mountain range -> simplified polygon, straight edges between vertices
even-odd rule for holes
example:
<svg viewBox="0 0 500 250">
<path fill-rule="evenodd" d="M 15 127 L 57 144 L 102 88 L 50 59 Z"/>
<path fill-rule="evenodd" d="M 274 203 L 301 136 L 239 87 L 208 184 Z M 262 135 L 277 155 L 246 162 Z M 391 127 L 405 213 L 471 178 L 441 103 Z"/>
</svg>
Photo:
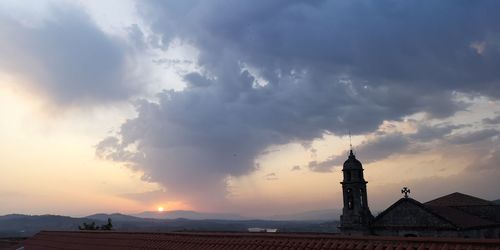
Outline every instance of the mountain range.
<svg viewBox="0 0 500 250">
<path fill-rule="evenodd" d="M 134 216 L 117 213 L 108 214 L 102 213 L 92 215 L 80 218 L 56 215 L 32 215 L 12 214 L 0 216 L 0 238 L 11 237 L 29 237 L 42 230 L 78 230 L 79 224 L 95 222 L 96 226 L 107 224 L 107 219 L 111 218 L 114 230 L 125 231 L 153 231 L 158 232 L 181 231 L 224 231 L 243 232 L 248 230 L 248 228 L 273 228 L 283 232 L 337 232 L 337 220 L 323 221 L 314 220 L 310 221 L 300 220 L 257 220 L 253 219 L 239 220 L 207 219 L 188 219 L 184 218 L 168 219 L 142 218 Z M 176 215 L 190 215 L 196 218 L 201 218 L 210 217 L 210 214 L 190 211 L 177 212 L 173 211 L 170 213 L 166 212 L 164 215 L 172 216 Z M 151 215 L 149 212 L 145 215 Z"/>
<path fill-rule="evenodd" d="M 315 221 L 313 220 L 321 221 L 325 221 L 338 220 L 342 212 L 342 210 L 338 209 L 326 209 L 322 210 L 316 210 L 297 213 L 280 215 L 275 215 L 268 217 L 266 217 L 266 219 L 275 220 L 296 220 Z"/>
<path fill-rule="evenodd" d="M 34 215 L 12 214 L 0 216 L 0 238 L 7 237 L 29 237 L 42 230 L 78 230 L 78 225 L 94 222 L 98 225 L 107 224 L 107 218 L 111 218 L 114 230 L 127 231 L 155 231 L 159 232 L 178 231 L 236 231 L 241 232 L 253 227 L 264 228 L 275 228 L 282 232 L 337 232 L 337 227 L 341 210 L 327 209 L 288 214 L 279 214 L 271 216 L 258 218 L 247 217 L 236 214 L 226 213 L 211 213 L 186 210 L 177 210 L 161 212 L 155 211 L 147 211 L 129 215 L 118 213 L 99 213 L 79 218 L 59 215 Z M 500 205 L 500 199 L 491 201 Z"/>
<path fill-rule="evenodd" d="M 181 219 L 202 220 L 207 220 L 211 219 L 220 220 L 247 220 L 255 218 L 245 217 L 237 214 L 215 213 L 211 213 L 199 212 L 187 210 L 173 210 L 171 211 L 166 211 L 162 212 L 154 211 L 147 211 L 140 213 L 136 214 L 132 214 L 132 216 L 143 218 L 164 219 Z"/>
<path fill-rule="evenodd" d="M 264 220 L 285 220 L 289 221 L 296 220 L 321 221 L 326 221 L 337 220 L 341 214 L 341 210 L 327 209 L 323 210 L 318 210 L 289 214 L 280 214 L 264 217 L 249 217 L 228 213 L 210 213 L 187 210 L 177 210 L 161 212 L 153 211 L 147 211 L 140 213 L 132 214 L 132 216 L 143 218 L 162 219 L 180 219 L 203 220 L 208 220 L 212 219 L 217 220 L 253 220 L 257 219 Z"/>
</svg>

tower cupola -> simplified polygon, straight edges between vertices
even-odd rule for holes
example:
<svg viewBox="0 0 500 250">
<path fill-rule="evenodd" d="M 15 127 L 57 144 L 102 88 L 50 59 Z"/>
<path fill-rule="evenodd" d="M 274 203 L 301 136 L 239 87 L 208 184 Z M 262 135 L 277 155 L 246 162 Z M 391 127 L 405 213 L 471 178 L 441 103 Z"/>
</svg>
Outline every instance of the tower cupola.
<svg viewBox="0 0 500 250">
<path fill-rule="evenodd" d="M 373 217 L 369 209 L 368 204 L 366 184 L 367 184 L 364 178 L 362 163 L 357 159 L 351 148 L 348 158 L 343 165 L 343 181 L 341 182 L 343 194 L 343 212 L 341 216 L 341 222 L 340 229 L 343 234 L 369 234 L 369 225 L 373 219 Z"/>
<path fill-rule="evenodd" d="M 350 150 L 350 153 L 347 160 L 345 161 L 343 165 L 343 169 L 362 169 L 362 165 L 360 161 L 356 159 L 356 157 L 353 152 L 354 151 Z"/>
</svg>

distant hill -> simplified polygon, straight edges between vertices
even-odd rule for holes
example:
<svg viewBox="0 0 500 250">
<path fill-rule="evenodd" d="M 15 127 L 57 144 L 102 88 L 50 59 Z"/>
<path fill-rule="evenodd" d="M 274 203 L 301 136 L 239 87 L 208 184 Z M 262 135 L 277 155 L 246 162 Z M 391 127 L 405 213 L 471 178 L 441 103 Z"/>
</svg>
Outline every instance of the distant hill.
<svg viewBox="0 0 500 250">
<path fill-rule="evenodd" d="M 283 215 L 276 215 L 268 217 L 265 219 L 276 220 L 302 220 L 309 221 L 313 220 L 322 221 L 329 221 L 338 220 L 341 213 L 341 211 L 340 210 L 330 209 L 326 209 L 324 210 L 320 210 L 308 211 L 299 213 Z"/>
<path fill-rule="evenodd" d="M 11 236 L 21 237 L 26 236 L 30 236 L 42 230 L 77 230 L 79 225 L 85 222 L 89 223 L 92 220 L 84 218 L 74 218 L 65 216 L 53 215 L 26 215 L 12 214 L 10 215 L 0 216 L 0 237 Z"/>
<path fill-rule="evenodd" d="M 134 217 L 160 219 L 179 219 L 202 220 L 250 220 L 254 219 L 273 220 L 283 220 L 287 221 L 294 220 L 301 220 L 308 221 L 312 220 L 323 221 L 327 221 L 338 220 L 341 213 L 341 210 L 329 209 L 322 210 L 307 211 L 299 213 L 289 214 L 280 214 L 267 217 L 253 218 L 242 216 L 237 214 L 215 213 L 209 213 L 186 210 L 177 210 L 161 212 L 153 211 L 147 211 L 140 213 L 130 215 Z"/>
<path fill-rule="evenodd" d="M 50 215 L 22 215 L 16 214 L 0 216 L 0 238 L 5 237 L 29 237 L 42 230 L 78 230 L 78 226 L 84 223 L 88 223 L 95 222 L 98 226 L 106 223 L 107 218 L 112 218 L 112 222 L 114 230 L 123 231 L 154 231 L 158 232 L 179 231 L 224 231 L 243 232 L 252 227 L 265 228 L 275 228 L 282 232 L 337 232 L 337 221 L 324 222 L 314 221 L 292 221 L 260 220 L 199 220 L 177 219 L 162 219 L 140 218 L 132 216 L 115 213 L 116 214 L 96 214 L 81 218 L 75 218 L 66 216 Z"/>
<path fill-rule="evenodd" d="M 158 212 L 156 211 L 147 211 L 137 214 L 132 214 L 132 216 L 143 218 L 166 219 L 180 219 L 201 220 L 247 220 L 251 219 L 237 214 L 213 213 L 209 213 L 199 212 L 187 210 L 173 210 L 171 211 Z"/>
<path fill-rule="evenodd" d="M 185 210 L 178 210 L 162 212 L 150 211 L 132 215 L 128 215 L 117 213 L 108 214 L 104 213 L 93 214 L 82 218 L 76 218 L 67 216 L 53 215 L 34 215 L 12 214 L 0 216 L 0 237 L 29 237 L 42 230 L 78 230 L 78 226 L 84 223 L 89 223 L 94 222 L 98 225 L 106 224 L 108 218 L 112 218 L 112 223 L 115 230 L 124 231 L 157 231 L 161 232 L 172 231 L 244 231 L 251 227 L 264 228 L 275 228 L 285 232 L 336 232 L 337 221 L 339 217 L 340 211 L 331 209 L 325 210 L 308 211 L 300 213 L 281 215 L 276 215 L 261 219 L 253 219 L 236 214 L 216 213 L 208 213 Z"/>
<path fill-rule="evenodd" d="M 491 201 L 496 204 L 500 205 L 500 199 L 498 199 L 496 200 Z"/>
<path fill-rule="evenodd" d="M 18 214 L 10 214 L 6 215 L 0 216 L 0 220 L 5 220 L 14 219 L 23 218 L 27 216 L 28 215 Z"/>
<path fill-rule="evenodd" d="M 107 221 L 108 218 L 111 218 L 113 222 L 130 221 L 144 221 L 144 218 L 141 218 L 129 215 L 125 215 L 120 213 L 107 214 L 103 213 L 97 213 L 99 214 L 95 214 L 84 217 L 85 218 L 91 219 L 94 220 Z"/>
</svg>

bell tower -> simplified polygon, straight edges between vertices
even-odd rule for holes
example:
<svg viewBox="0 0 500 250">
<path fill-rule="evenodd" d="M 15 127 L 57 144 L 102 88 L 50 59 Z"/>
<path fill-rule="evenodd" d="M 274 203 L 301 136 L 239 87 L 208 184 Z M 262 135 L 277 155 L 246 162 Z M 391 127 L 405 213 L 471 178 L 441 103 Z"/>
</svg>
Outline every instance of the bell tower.
<svg viewBox="0 0 500 250">
<path fill-rule="evenodd" d="M 366 182 L 363 175 L 363 168 L 361 162 L 357 160 L 351 148 L 348 158 L 343 165 L 343 181 L 341 182 L 343 194 L 343 212 L 340 218 L 341 223 L 339 228 L 343 234 L 350 235 L 366 235 L 370 233 L 369 226 L 373 218 L 373 216 L 370 211 L 368 205 Z"/>
</svg>

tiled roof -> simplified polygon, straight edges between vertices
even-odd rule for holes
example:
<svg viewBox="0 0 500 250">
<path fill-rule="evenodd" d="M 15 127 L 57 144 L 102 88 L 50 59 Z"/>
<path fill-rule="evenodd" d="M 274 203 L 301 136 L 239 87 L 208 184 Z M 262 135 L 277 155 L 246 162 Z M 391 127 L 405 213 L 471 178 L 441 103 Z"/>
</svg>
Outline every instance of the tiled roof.
<svg viewBox="0 0 500 250">
<path fill-rule="evenodd" d="M 43 231 L 22 243 L 25 249 L 148 249 L 270 249 L 339 249 L 349 250 L 353 249 L 382 250 L 409 249 L 418 250 L 449 249 L 500 249 L 500 240 L 482 239 L 432 238 L 413 238 L 368 236 L 362 237 L 321 234 L 293 234 L 271 233 L 266 234 L 252 233 L 154 233 L 140 232 L 70 231 Z"/>
<path fill-rule="evenodd" d="M 472 214 L 467 213 L 460 210 L 452 207 L 440 206 L 425 206 L 427 207 L 436 214 L 437 214 L 449 221 L 455 225 L 460 228 L 486 227 L 491 226 L 500 226 L 499 223 L 481 218 Z"/>
<path fill-rule="evenodd" d="M 374 220 L 372 226 L 375 227 L 387 227 L 391 225 L 385 225 L 380 221 L 383 216 L 403 203 L 407 202 L 419 207 L 439 218 L 440 218 L 449 223 L 454 227 L 462 229 L 481 227 L 491 227 L 493 226 L 500 227 L 500 223 L 493 220 L 489 220 L 481 217 L 475 214 L 469 213 L 459 209 L 459 207 L 470 206 L 484 206 L 481 204 L 487 204 L 488 207 L 492 204 L 485 200 L 459 193 L 453 193 L 423 204 L 411 198 L 402 198 L 378 215 Z M 460 206 L 449 206 L 449 204 L 460 204 Z M 413 227 L 416 225 L 408 225 Z"/>
<path fill-rule="evenodd" d="M 371 227 L 376 228 L 389 228 L 395 226 L 395 225 L 389 225 L 385 222 L 382 221 L 386 215 L 391 213 L 400 206 L 407 204 L 410 204 L 421 209 L 432 216 L 433 216 L 447 224 L 442 224 L 439 229 L 449 229 L 454 230 L 457 226 L 456 224 L 432 210 L 427 206 L 411 198 L 402 198 L 393 204 L 388 208 L 375 217 L 372 223 Z M 406 225 L 409 227 L 416 227 L 415 223 L 410 223 L 412 224 Z M 405 214 L 408 216 L 415 217 L 417 214 Z M 425 228 L 429 227 L 429 225 L 425 224 Z M 396 227 L 402 226 L 397 224 Z"/>
<path fill-rule="evenodd" d="M 475 197 L 457 192 L 444 196 L 438 198 L 425 203 L 423 204 L 430 206 L 483 206 L 494 205 L 492 202 Z"/>
</svg>

